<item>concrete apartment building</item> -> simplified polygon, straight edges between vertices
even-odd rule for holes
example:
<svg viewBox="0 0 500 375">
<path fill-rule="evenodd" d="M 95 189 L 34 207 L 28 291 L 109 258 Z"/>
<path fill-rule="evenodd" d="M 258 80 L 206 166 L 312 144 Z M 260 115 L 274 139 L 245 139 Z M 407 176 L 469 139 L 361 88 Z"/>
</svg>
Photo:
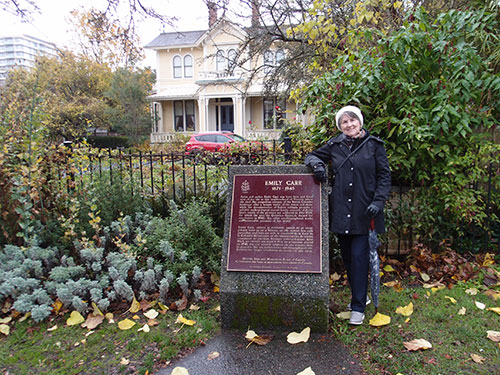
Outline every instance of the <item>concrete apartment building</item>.
<svg viewBox="0 0 500 375">
<path fill-rule="evenodd" d="M 6 36 L 0 37 L 0 85 L 4 83 L 7 75 L 8 70 L 14 67 L 22 67 L 28 69 L 34 67 L 35 61 L 37 56 L 57 56 L 57 51 L 56 46 L 52 43 L 42 40 L 38 38 L 23 34 L 24 35 Z"/>
</svg>

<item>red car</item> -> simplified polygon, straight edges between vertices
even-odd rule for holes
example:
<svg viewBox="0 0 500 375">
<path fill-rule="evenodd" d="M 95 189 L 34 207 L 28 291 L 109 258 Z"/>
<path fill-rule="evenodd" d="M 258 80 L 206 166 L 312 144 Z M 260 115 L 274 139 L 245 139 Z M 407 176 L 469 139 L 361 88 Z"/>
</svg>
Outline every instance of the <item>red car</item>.
<svg viewBox="0 0 500 375">
<path fill-rule="evenodd" d="M 231 152 L 235 151 L 258 153 L 262 151 L 267 151 L 267 148 L 260 141 L 248 141 L 244 138 L 232 132 L 207 132 L 203 133 L 199 133 L 193 134 L 188 142 L 186 143 L 185 148 L 186 154 L 196 153 L 201 151 L 220 152 Z"/>
</svg>

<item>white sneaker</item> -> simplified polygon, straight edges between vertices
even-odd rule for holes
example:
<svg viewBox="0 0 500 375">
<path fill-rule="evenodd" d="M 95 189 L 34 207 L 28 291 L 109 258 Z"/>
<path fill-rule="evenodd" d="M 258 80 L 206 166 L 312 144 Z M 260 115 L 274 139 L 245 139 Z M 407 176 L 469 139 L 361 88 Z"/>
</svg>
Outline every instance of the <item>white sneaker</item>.
<svg viewBox="0 0 500 375">
<path fill-rule="evenodd" d="M 370 298 L 367 295 L 366 301 L 366 305 L 369 305 L 371 302 Z M 350 302 L 347 306 L 347 311 L 352 311 L 351 304 Z"/>
<path fill-rule="evenodd" d="M 349 324 L 354 325 L 360 325 L 363 323 L 365 316 L 365 314 L 360 312 L 354 311 L 352 311 L 351 314 L 350 321 L 349 319 Z"/>
</svg>

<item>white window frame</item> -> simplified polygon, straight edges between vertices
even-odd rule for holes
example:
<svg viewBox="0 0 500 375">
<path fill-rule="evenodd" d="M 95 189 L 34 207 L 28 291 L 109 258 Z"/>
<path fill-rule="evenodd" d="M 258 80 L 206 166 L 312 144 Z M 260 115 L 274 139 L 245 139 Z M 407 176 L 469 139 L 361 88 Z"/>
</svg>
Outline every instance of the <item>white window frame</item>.
<svg viewBox="0 0 500 375">
<path fill-rule="evenodd" d="M 181 132 L 196 131 L 197 126 L 196 109 L 196 105 L 195 100 L 174 100 L 173 103 L 173 128 L 174 132 Z M 192 103 L 193 107 L 193 114 L 192 112 L 193 120 L 193 128 L 188 130 L 188 125 L 187 116 L 188 116 L 186 103 L 188 102 Z M 177 118 L 181 116 L 182 126 L 182 130 L 177 128 Z M 178 114 L 176 111 L 176 103 L 181 103 L 181 109 L 182 113 Z"/>
<path fill-rule="evenodd" d="M 173 67 L 173 78 L 176 79 L 182 78 L 183 74 L 183 60 L 181 56 L 180 55 L 176 55 L 172 57 Z M 176 59 L 178 59 L 180 64 L 176 65 Z M 176 67 L 178 70 L 178 76 L 176 73 Z"/>
<path fill-rule="evenodd" d="M 272 98 L 264 98 L 263 103 L 263 130 L 278 130 L 284 128 L 284 123 L 283 119 L 286 119 L 286 99 L 283 99 L 274 97 Z M 270 103 L 272 106 L 272 115 L 269 116 L 266 112 L 266 104 Z"/>
<path fill-rule="evenodd" d="M 185 54 L 183 58 L 183 66 L 184 78 L 192 78 L 194 74 L 194 60 L 191 54 Z M 190 61 L 190 65 L 186 64 L 186 59 L 188 58 L 192 61 Z M 191 70 L 190 74 L 187 73 L 186 68 L 191 68 Z"/>
</svg>

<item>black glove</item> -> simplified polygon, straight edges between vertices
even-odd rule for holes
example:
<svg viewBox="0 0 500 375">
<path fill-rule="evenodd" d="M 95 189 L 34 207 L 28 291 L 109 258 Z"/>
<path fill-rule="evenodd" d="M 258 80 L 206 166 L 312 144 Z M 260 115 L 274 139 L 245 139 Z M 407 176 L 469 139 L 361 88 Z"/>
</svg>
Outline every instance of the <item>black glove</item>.
<svg viewBox="0 0 500 375">
<path fill-rule="evenodd" d="M 318 182 L 324 183 L 327 182 L 327 177 L 325 167 L 324 165 L 317 163 L 319 164 L 314 165 L 313 167 L 313 171 L 315 178 Z"/>
<path fill-rule="evenodd" d="M 370 217 L 372 218 L 374 217 L 380 212 L 380 208 L 374 204 L 372 202 L 367 208 L 366 210 L 366 214 Z"/>
</svg>

